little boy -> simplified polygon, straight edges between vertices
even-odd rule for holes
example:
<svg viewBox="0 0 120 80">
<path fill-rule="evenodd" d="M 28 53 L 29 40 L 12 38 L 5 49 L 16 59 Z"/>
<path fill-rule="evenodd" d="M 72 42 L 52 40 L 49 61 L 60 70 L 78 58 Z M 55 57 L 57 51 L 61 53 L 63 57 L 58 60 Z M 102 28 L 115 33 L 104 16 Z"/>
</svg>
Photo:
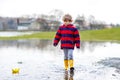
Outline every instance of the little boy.
<svg viewBox="0 0 120 80">
<path fill-rule="evenodd" d="M 64 64 L 65 70 L 69 70 L 67 69 L 70 68 L 70 71 L 73 72 L 74 70 L 74 65 L 73 54 L 74 46 L 76 45 L 77 48 L 80 48 L 80 38 L 79 33 L 76 27 L 72 24 L 70 23 L 72 23 L 72 19 L 71 15 L 67 14 L 63 16 L 63 23 L 64 21 L 63 25 L 61 25 L 57 31 L 55 36 L 53 45 L 56 46 L 57 46 L 58 43 L 61 39 L 61 49 L 63 49 L 64 53 Z"/>
</svg>

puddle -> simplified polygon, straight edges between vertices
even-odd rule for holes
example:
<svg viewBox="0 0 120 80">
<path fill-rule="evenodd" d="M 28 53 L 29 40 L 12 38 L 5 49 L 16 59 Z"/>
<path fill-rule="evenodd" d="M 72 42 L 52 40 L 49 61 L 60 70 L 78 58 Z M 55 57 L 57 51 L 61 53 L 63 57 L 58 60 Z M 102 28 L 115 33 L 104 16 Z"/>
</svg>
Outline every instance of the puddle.
<svg viewBox="0 0 120 80">
<path fill-rule="evenodd" d="M 64 71 L 63 64 L 63 52 L 60 48 L 60 46 L 54 47 L 52 45 L 52 41 L 50 40 L 44 40 L 33 39 L 29 40 L 1 40 L 0 43 L 0 79 L 3 80 L 70 80 L 68 79 L 73 80 L 120 80 L 120 71 L 119 73 L 120 64 L 119 66 L 120 60 L 120 53 L 119 55 L 120 49 L 120 44 L 116 42 L 81 42 L 81 49 L 76 49 L 75 47 L 74 54 L 75 66 L 75 70 L 74 74 L 70 74 L 69 71 L 67 72 Z M 12 74 L 12 68 L 17 68 L 15 67 L 20 68 L 20 70 L 19 74 Z"/>
<path fill-rule="evenodd" d="M 32 31 L 28 32 L 13 32 L 9 31 L 11 32 L 0 32 L 0 37 L 8 37 L 17 36 L 24 35 L 29 34 L 27 35 L 31 34 L 36 33 Z"/>
</svg>

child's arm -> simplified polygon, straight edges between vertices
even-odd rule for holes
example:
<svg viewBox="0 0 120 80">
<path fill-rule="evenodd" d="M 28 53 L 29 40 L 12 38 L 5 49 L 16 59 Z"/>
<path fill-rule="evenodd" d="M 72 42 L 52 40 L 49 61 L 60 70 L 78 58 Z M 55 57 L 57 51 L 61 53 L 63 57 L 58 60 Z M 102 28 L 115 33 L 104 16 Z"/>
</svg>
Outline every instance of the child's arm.
<svg viewBox="0 0 120 80">
<path fill-rule="evenodd" d="M 60 27 L 57 31 L 55 36 L 53 45 L 56 46 L 57 46 L 57 45 L 59 42 L 61 38 L 61 36 Z"/>
<path fill-rule="evenodd" d="M 74 33 L 74 39 L 75 37 L 74 41 L 75 39 L 75 44 L 77 48 L 80 48 L 80 36 L 78 30 L 76 29 Z"/>
</svg>

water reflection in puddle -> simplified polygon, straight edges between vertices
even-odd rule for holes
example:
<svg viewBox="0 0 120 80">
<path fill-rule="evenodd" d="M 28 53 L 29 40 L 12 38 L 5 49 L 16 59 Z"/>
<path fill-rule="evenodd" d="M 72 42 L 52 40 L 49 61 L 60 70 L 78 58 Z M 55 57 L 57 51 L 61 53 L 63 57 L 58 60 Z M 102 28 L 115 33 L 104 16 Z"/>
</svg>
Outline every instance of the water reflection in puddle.
<svg viewBox="0 0 120 80">
<path fill-rule="evenodd" d="M 60 50 L 59 46 L 55 47 L 52 46 L 52 41 L 50 40 L 42 40 L 33 39 L 29 40 L 16 40 L 2 41 L 1 39 L 0 44 L 0 79 L 5 80 L 50 80 L 69 80 L 67 79 L 76 80 L 120 80 L 120 75 L 119 71 L 120 67 L 119 62 L 120 64 L 120 53 L 119 55 L 120 49 L 119 50 L 120 44 L 116 42 L 81 42 L 81 48 L 80 50 L 75 48 L 74 53 L 75 66 L 75 70 L 74 75 L 70 74 L 69 71 L 66 73 L 63 68 L 63 54 L 62 50 Z M 20 73 L 18 74 L 13 75 L 11 71 L 13 67 L 14 68 L 15 68 L 18 67 L 20 68 Z"/>
</svg>

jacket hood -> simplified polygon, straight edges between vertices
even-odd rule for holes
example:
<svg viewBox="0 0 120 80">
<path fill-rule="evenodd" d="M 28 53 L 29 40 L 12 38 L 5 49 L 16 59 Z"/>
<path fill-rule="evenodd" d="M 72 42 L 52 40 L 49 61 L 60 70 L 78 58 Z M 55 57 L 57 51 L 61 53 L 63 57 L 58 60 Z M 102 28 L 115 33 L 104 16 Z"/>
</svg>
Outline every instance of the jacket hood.
<svg viewBox="0 0 120 80">
<path fill-rule="evenodd" d="M 69 24 L 67 25 L 63 24 L 64 27 L 69 27 L 73 26 L 73 24 Z"/>
</svg>

